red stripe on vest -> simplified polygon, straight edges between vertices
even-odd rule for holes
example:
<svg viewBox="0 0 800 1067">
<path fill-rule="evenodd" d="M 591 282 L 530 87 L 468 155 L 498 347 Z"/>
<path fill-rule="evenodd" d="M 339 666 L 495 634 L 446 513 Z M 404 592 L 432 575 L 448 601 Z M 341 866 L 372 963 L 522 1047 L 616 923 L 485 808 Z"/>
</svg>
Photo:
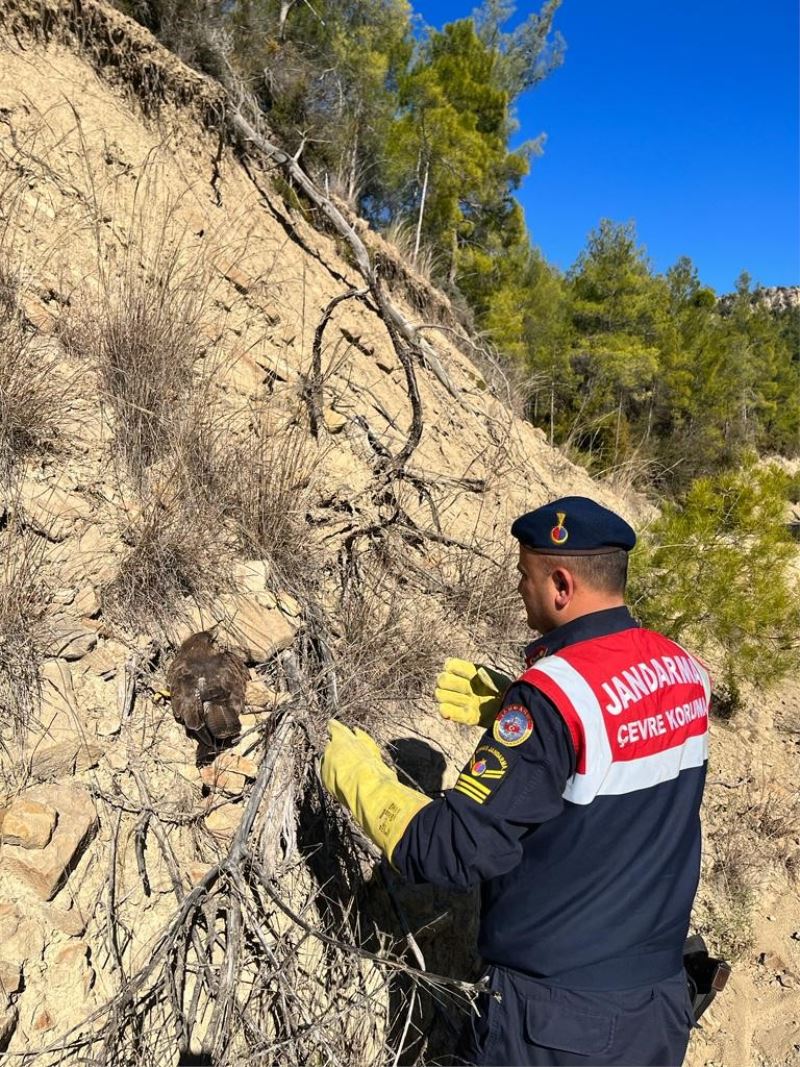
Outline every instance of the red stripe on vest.
<svg viewBox="0 0 800 1067">
<path fill-rule="evenodd" d="M 554 655 L 574 668 L 591 689 L 600 706 L 613 762 L 635 760 L 683 745 L 689 738 L 703 735 L 708 727 L 708 704 L 699 665 L 685 650 L 660 634 L 642 629 L 632 629 L 567 646 Z M 594 754 L 586 751 L 586 736 L 581 717 L 583 709 L 577 708 L 557 683 L 533 667 L 520 678 L 543 692 L 555 705 L 567 725 L 575 747 L 578 773 L 585 773 L 587 757 L 591 763 Z"/>
<path fill-rule="evenodd" d="M 553 680 L 538 671 L 530 670 L 521 675 L 520 681 L 529 683 L 548 697 L 558 710 L 568 729 L 571 737 L 576 757 L 576 772 L 583 774 L 586 769 L 586 743 L 584 729 L 580 716 L 567 696 Z"/>
</svg>

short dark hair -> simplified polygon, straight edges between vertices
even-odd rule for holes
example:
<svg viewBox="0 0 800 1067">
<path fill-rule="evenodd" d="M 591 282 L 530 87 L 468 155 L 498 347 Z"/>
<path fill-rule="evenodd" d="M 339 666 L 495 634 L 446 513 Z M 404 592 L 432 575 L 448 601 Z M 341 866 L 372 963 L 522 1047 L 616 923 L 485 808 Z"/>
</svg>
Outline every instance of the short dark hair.
<svg viewBox="0 0 800 1067">
<path fill-rule="evenodd" d="M 610 594 L 622 594 L 626 589 L 628 565 L 628 552 L 622 548 L 608 552 L 576 555 L 569 555 L 565 553 L 547 554 L 546 559 L 553 568 L 561 566 L 572 572 L 575 576 L 594 588 Z"/>
</svg>

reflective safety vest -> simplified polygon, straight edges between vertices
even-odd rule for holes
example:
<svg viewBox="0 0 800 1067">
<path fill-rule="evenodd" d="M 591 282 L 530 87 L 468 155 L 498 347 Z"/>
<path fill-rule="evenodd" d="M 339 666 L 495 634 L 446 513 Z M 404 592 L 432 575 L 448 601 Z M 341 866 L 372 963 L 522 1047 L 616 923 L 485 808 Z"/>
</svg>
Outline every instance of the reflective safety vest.
<svg viewBox="0 0 800 1067">
<path fill-rule="evenodd" d="M 531 664 L 519 680 L 536 688 L 550 700 L 568 728 L 576 755 L 575 771 L 563 790 L 564 810 L 524 837 L 522 861 L 513 870 L 483 883 L 479 952 L 489 962 L 510 967 L 554 985 L 575 989 L 623 989 L 657 982 L 681 972 L 683 946 L 700 872 L 700 810 L 707 763 L 710 678 L 702 664 L 674 642 L 646 629 L 629 628 L 572 643 Z"/>
<path fill-rule="evenodd" d="M 563 798 L 575 804 L 590 804 L 598 796 L 630 793 L 676 778 L 682 770 L 701 766 L 708 757 L 708 713 L 711 689 L 710 676 L 702 664 L 674 642 L 647 629 L 635 629 L 573 644 L 529 667 L 520 679 L 534 686 L 551 700 L 567 724 L 576 753 L 576 772 L 568 783 Z"/>
</svg>

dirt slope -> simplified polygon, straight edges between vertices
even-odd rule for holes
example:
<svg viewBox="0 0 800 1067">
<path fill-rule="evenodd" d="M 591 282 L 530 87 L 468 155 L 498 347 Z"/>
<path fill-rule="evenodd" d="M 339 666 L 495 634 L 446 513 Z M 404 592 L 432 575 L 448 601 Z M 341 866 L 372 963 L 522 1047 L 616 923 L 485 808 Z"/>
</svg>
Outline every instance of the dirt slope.
<svg viewBox="0 0 800 1067">
<path fill-rule="evenodd" d="M 391 248 L 354 221 L 404 314 L 425 328 L 431 359 L 414 358 L 423 433 L 390 497 L 381 494 L 381 456 L 399 454 L 414 428 L 408 375 L 371 300 L 352 296 L 330 309 L 333 298 L 365 286 L 344 244 L 263 162 L 242 160 L 216 133 L 221 92 L 167 54 L 141 29 L 102 5 L 29 4 L 5 1 L 0 36 L 0 267 L 12 272 L 29 339 L 63 389 L 57 441 L 17 468 L 5 504 L 22 512 L 40 544 L 50 594 L 48 654 L 42 668 L 44 710 L 22 748 L 30 774 L 18 775 L 12 748 L 4 757 L 0 809 L 24 799 L 41 807 L 21 813 L 24 833 L 48 838 L 39 849 L 5 839 L 0 849 L 0 978 L 8 995 L 5 1010 L 0 993 L 0 1044 L 13 1052 L 48 1049 L 39 1062 L 70 1062 L 58 1037 L 119 993 L 117 953 L 130 973 L 153 951 L 174 910 L 175 868 L 152 844 L 147 852 L 151 894 L 143 893 L 136 832 L 147 806 L 173 802 L 164 823 L 186 892 L 228 846 L 266 749 L 240 744 L 241 774 L 227 791 L 198 777 L 194 744 L 157 698 L 158 676 L 139 686 L 132 713 L 126 682 L 155 634 L 114 619 L 107 592 L 130 546 L 130 528 L 149 506 L 119 457 L 117 416 L 98 374 L 93 336 L 131 293 L 157 284 L 165 262 L 197 341 L 193 372 L 225 438 L 243 440 L 256 417 L 301 453 L 304 543 L 321 572 L 320 602 L 334 612 L 349 551 L 371 575 L 382 567 L 395 597 L 414 587 L 416 631 L 425 628 L 431 650 L 477 655 L 487 637 L 473 598 L 459 617 L 454 574 L 469 588 L 478 570 L 463 567 L 462 543 L 503 564 L 510 518 L 556 494 L 592 494 L 641 525 L 649 513 L 640 501 L 622 498 L 565 459 L 492 388 L 447 300 L 406 268 Z M 795 696 L 752 700 L 732 724 L 716 724 L 709 801 L 708 883 L 697 921 L 745 945 L 742 967 L 692 1045 L 690 1064 L 800 1063 L 800 939 L 795 864 L 800 710 Z M 218 614 L 251 663 L 250 728 L 257 732 L 281 700 L 275 657 L 311 628 L 306 606 L 283 594 L 286 574 L 242 552 Z M 433 786 L 450 784 L 471 747 L 468 732 L 446 729 L 422 699 L 411 708 L 387 705 L 384 743 L 402 734 L 424 747 Z M 404 897 L 403 908 L 421 925 L 451 906 L 454 911 L 417 937 L 431 969 L 444 968 L 463 935 L 459 909 L 434 892 Z M 180 638 L 209 617 L 187 596 L 186 611 L 158 634 L 159 648 L 169 653 Z M 741 827 L 746 847 L 757 847 L 756 880 L 720 853 Z M 321 359 L 321 426 L 311 435 L 308 390 L 316 335 Z M 370 556 L 370 530 L 385 531 L 391 509 L 398 538 Z M 169 499 L 169 481 L 154 465 L 147 478 L 156 506 Z M 279 850 L 290 874 L 292 848 L 267 835 L 261 849 L 271 863 Z M 717 888 L 747 875 L 747 900 Z M 491 586 L 514 581 L 509 569 L 491 572 Z M 287 785 L 282 822 L 293 822 Z M 510 646 L 497 644 L 493 653 L 511 662 Z M 746 930 L 749 910 L 756 915 L 752 940 Z M 122 932 L 111 933 L 114 915 L 122 915 Z"/>
</svg>

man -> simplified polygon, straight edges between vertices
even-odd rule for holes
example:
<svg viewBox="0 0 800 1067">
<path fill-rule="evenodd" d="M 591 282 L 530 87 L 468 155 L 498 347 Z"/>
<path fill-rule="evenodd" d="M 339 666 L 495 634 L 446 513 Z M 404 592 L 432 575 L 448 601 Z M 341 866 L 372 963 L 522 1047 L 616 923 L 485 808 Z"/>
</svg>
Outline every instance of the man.
<svg viewBox="0 0 800 1067">
<path fill-rule="evenodd" d="M 513 684 L 484 668 L 450 659 L 435 691 L 443 716 L 487 728 L 453 789 L 433 800 L 399 783 L 369 736 L 333 721 L 322 768 L 323 779 L 406 878 L 450 887 L 483 886 L 478 949 L 488 964 L 487 985 L 461 1050 L 462 1063 L 524 1065 L 678 1065 L 683 1060 L 693 1019 L 681 954 L 699 876 L 700 848 L 699 810 L 705 778 L 710 681 L 703 666 L 669 639 L 638 627 L 623 603 L 629 553 L 636 534 L 619 516 L 587 498 L 569 496 L 521 516 L 510 530 L 519 543 L 519 589 L 530 627 L 543 635 L 526 649 L 527 668 Z"/>
</svg>

